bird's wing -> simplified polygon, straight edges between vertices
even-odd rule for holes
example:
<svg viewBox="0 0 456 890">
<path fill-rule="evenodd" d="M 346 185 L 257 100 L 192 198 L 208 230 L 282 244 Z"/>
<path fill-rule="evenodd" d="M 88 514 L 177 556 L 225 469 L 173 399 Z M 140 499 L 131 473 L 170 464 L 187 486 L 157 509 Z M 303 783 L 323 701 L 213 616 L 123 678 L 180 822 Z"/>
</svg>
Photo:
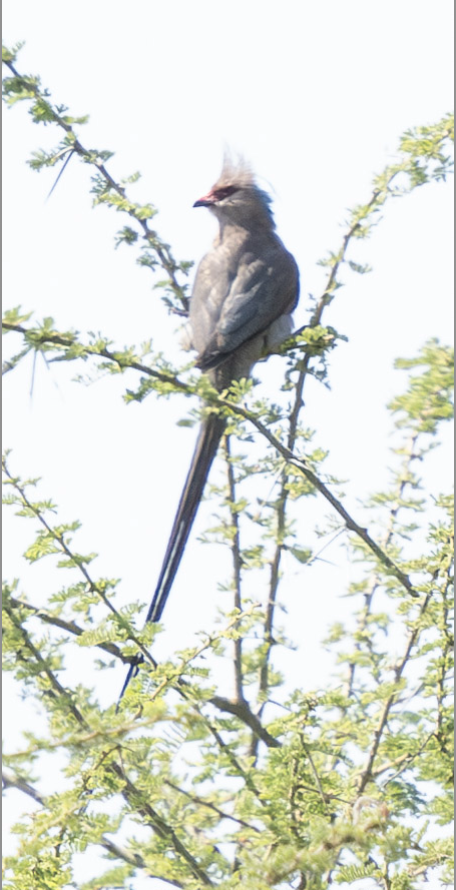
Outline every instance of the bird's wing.
<svg viewBox="0 0 456 890">
<path fill-rule="evenodd" d="M 198 357 L 197 364 L 202 370 L 213 368 L 224 361 L 245 343 L 257 335 L 267 331 L 271 324 L 281 316 L 291 312 L 297 302 L 299 291 L 299 277 L 296 263 L 290 254 L 281 245 L 263 258 L 255 257 L 247 254 L 239 265 L 237 273 L 223 302 L 220 314 L 208 344 Z"/>
</svg>

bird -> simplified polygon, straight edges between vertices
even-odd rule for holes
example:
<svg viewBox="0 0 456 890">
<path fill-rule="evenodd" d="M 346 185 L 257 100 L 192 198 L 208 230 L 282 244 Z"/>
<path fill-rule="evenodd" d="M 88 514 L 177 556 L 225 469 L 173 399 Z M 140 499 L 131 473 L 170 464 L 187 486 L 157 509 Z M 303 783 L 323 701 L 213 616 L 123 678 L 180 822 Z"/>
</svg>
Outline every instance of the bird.
<svg viewBox="0 0 456 890">
<path fill-rule="evenodd" d="M 212 245 L 198 265 L 190 301 L 188 341 L 187 346 L 197 351 L 195 366 L 207 374 L 212 384 L 219 393 L 228 388 L 232 382 L 248 378 L 255 363 L 278 348 L 291 335 L 293 328 L 292 313 L 299 299 L 299 271 L 296 261 L 277 235 L 271 207 L 271 198 L 258 184 L 250 165 L 242 158 L 233 159 L 226 154 L 221 174 L 208 193 L 193 203 L 194 208 L 206 207 L 215 217 L 218 224 L 218 232 Z M 146 623 L 160 621 L 194 521 L 210 469 L 226 426 L 226 418 L 210 412 L 202 422 L 191 463 L 178 506 L 155 591 L 145 619 Z M 130 666 L 119 701 L 143 659 L 140 655 Z"/>
</svg>

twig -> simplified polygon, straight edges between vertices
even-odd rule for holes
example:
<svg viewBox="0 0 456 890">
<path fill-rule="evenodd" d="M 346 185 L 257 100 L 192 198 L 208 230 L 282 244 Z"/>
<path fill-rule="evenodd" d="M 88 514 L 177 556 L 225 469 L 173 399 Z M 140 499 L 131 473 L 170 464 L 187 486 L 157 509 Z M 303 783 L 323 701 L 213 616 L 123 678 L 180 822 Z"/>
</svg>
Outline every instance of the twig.
<svg viewBox="0 0 456 890">
<path fill-rule="evenodd" d="M 393 692 L 384 703 L 374 735 L 373 742 L 369 753 L 367 762 L 361 773 L 357 789 L 358 796 L 362 794 L 373 777 L 373 767 L 379 748 L 383 733 L 386 727 L 391 709 L 396 700 L 397 694 Z M 412 651 L 420 632 L 419 625 L 419 621 L 426 611 L 432 596 L 428 593 L 424 599 L 419 610 L 419 615 L 415 627 L 411 632 L 408 638 L 404 655 L 394 671 L 396 683 L 399 683 Z"/>
<path fill-rule="evenodd" d="M 242 612 L 241 575 L 241 562 L 239 517 L 235 507 L 236 494 L 234 472 L 231 457 L 230 440 L 229 436 L 224 436 L 224 444 L 228 482 L 228 491 L 231 521 L 231 525 L 233 532 L 231 540 L 231 549 L 233 568 L 234 608 Z M 234 659 L 235 691 L 238 703 L 244 702 L 242 655 L 242 639 L 239 635 L 234 641 Z"/>
<path fill-rule="evenodd" d="M 308 760 L 321 798 L 323 803 L 326 808 L 327 801 L 327 797 L 322 786 L 316 767 L 309 749 L 301 734 L 301 744 L 304 751 Z"/>
<path fill-rule="evenodd" d="M 211 880 L 179 838 L 176 833 L 156 811 L 144 797 L 144 793 L 139 790 L 130 780 L 121 766 L 112 761 L 107 768 L 121 780 L 123 788 L 122 794 L 129 805 L 149 822 L 155 833 L 169 843 L 178 855 L 184 859 L 195 877 L 205 886 L 214 886 Z M 55 695 L 61 700 L 65 701 L 68 708 L 79 726 L 90 732 L 91 727 L 73 701 L 70 693 L 63 688 L 39 651 L 34 645 L 24 627 L 19 624 L 15 618 L 14 611 L 9 611 L 10 617 L 22 637 L 24 645 L 33 656 L 40 670 L 47 678 Z"/>
<path fill-rule="evenodd" d="M 226 406 L 232 411 L 248 420 L 270 443 L 286 461 L 304 475 L 325 498 L 343 519 L 347 528 L 361 538 L 368 547 L 391 574 L 395 576 L 411 596 L 416 597 L 421 596 L 414 588 L 406 574 L 402 572 L 382 549 L 371 537 L 365 528 L 359 525 L 326 486 L 310 468 L 304 458 L 299 458 L 276 438 L 257 418 L 254 414 L 238 405 L 234 405 L 226 399 L 219 398 L 216 403 Z"/>
<path fill-rule="evenodd" d="M 32 786 L 24 780 L 14 776 L 6 771 L 2 771 L 2 784 L 4 789 L 14 788 L 22 792 L 32 798 L 37 803 L 43 806 L 45 805 L 45 798 Z"/>
<path fill-rule="evenodd" d="M 396 521 L 401 505 L 406 487 L 410 482 L 410 469 L 412 462 L 419 457 L 415 450 L 419 434 L 412 434 L 405 451 L 405 458 L 402 469 L 397 481 L 397 488 L 395 494 L 395 504 L 390 508 L 388 525 L 380 545 L 383 551 L 391 544 L 394 534 Z M 373 598 L 381 582 L 378 572 L 374 572 L 369 580 L 368 587 L 364 595 L 364 607 L 358 621 L 358 628 L 361 635 L 365 632 L 372 607 Z M 355 678 L 356 664 L 352 663 L 349 667 L 349 675 L 347 681 L 347 697 L 351 697 Z M 360 651 L 360 644 L 357 640 L 355 644 L 356 651 Z"/>
<path fill-rule="evenodd" d="M 202 807 L 209 809 L 217 814 L 222 819 L 232 821 L 240 826 L 257 833 L 261 833 L 261 829 L 253 825 L 222 810 L 218 807 L 208 801 L 206 801 L 196 795 L 192 794 L 169 780 L 165 780 L 165 784 L 172 788 L 193 802 Z"/>
<path fill-rule="evenodd" d="M 96 168 L 104 179 L 110 189 L 127 201 L 126 189 L 117 183 L 108 171 L 105 164 L 98 160 L 99 155 L 86 149 L 77 137 L 74 130 L 55 109 L 42 93 L 37 85 L 26 78 L 25 82 L 28 90 L 32 91 L 35 97 L 46 103 L 54 118 L 54 123 L 64 130 L 67 136 L 71 136 L 71 146 L 72 152 L 78 154 L 87 163 Z M 176 274 L 178 267 L 170 251 L 169 246 L 160 241 L 156 233 L 149 228 L 147 220 L 139 218 L 132 208 L 124 210 L 142 229 L 144 237 L 157 256 L 162 267 L 169 277 L 171 287 L 182 306 L 185 314 L 188 310 L 188 300 L 181 285 L 177 281 Z M 20 80 L 24 80 L 10 60 L 4 60 L 6 65 L 14 76 Z"/>
<path fill-rule="evenodd" d="M 172 880 L 164 878 L 160 875 L 150 874 L 147 864 L 142 857 L 138 853 L 129 851 L 117 844 L 115 842 L 103 835 L 101 839 L 97 842 L 111 854 L 117 858 L 121 859 L 137 868 L 141 868 L 148 872 L 148 877 L 155 879 L 159 879 L 173 886 L 181 888 L 185 887 L 182 883 Z M 11 788 L 17 789 L 30 797 L 42 806 L 46 806 L 46 798 L 41 795 L 35 788 L 28 783 L 9 773 L 2 771 L 2 783 L 4 790 Z"/>
<path fill-rule="evenodd" d="M 146 648 L 132 632 L 129 624 L 114 607 L 104 592 L 96 582 L 91 577 L 85 566 L 80 560 L 76 559 L 64 539 L 63 533 L 59 533 L 49 525 L 42 513 L 28 498 L 23 487 L 18 482 L 10 473 L 5 458 L 2 458 L 2 467 L 5 474 L 12 486 L 19 494 L 23 503 L 36 517 L 49 534 L 58 545 L 62 551 L 77 567 L 82 574 L 91 591 L 99 597 L 107 608 L 116 618 L 121 625 L 128 633 L 129 638 L 136 644 L 144 657 L 155 667 L 156 663 Z"/>
<path fill-rule="evenodd" d="M 266 696 L 268 687 L 269 663 L 273 641 L 273 628 L 282 554 L 284 548 L 283 539 L 286 511 L 289 494 L 287 488 L 289 480 L 288 472 L 283 470 L 281 488 L 277 504 L 277 545 L 271 565 L 269 592 L 264 629 L 264 638 L 267 648 L 260 671 L 259 684 L 259 692 L 262 703 L 259 714 L 262 715 L 266 702 Z M 343 238 L 341 250 L 332 266 L 324 289 L 309 324 L 304 326 L 295 333 L 298 334 L 308 327 L 313 328 L 320 324 L 325 308 L 332 301 L 337 282 L 337 275 L 341 266 L 345 261 L 347 250 L 352 239 L 360 227 L 359 218 L 351 226 Z M 289 418 L 289 426 L 286 452 L 292 453 L 296 443 L 299 415 L 303 405 L 304 385 L 310 369 L 311 356 L 308 352 L 303 359 L 295 389 L 293 405 Z M 372 196 L 365 208 L 365 219 L 378 202 L 381 193 L 378 189 L 374 189 Z M 252 740 L 252 756 L 257 757 L 257 740 Z M 348 527 L 359 533 L 359 526 L 351 521 L 351 526 L 347 524 L 345 516 L 343 516 Z M 385 187 L 386 189 L 396 174 L 394 172 L 387 181 Z M 326 489 L 316 486 L 326 498 Z M 272 443 L 279 450 L 276 442 Z M 304 472 L 302 466 L 297 468 Z M 336 509 L 335 505 L 331 500 L 332 506 Z M 369 547 L 369 541 L 364 538 Z"/>
<path fill-rule="evenodd" d="M 84 355 L 104 358 L 116 364 L 123 369 L 132 369 L 166 383 L 170 384 L 176 389 L 186 393 L 191 393 L 192 389 L 173 375 L 157 371 L 149 366 L 131 359 L 125 360 L 119 354 L 103 348 L 98 349 L 89 345 L 79 344 L 75 337 L 67 337 L 49 332 L 42 332 L 2 320 L 2 328 L 6 331 L 21 333 L 33 344 L 39 345 L 52 344 L 69 349 L 77 345 L 82 347 Z M 12 370 L 8 366 L 7 370 Z"/>
<path fill-rule="evenodd" d="M 56 627 L 76 636 L 82 635 L 85 631 L 73 621 L 67 621 L 40 608 L 35 606 L 27 601 L 16 597 L 10 597 L 10 601 L 13 607 L 25 609 L 31 612 L 43 622 Z M 121 660 L 125 664 L 131 663 L 134 657 L 132 656 L 125 656 L 116 644 L 108 642 L 94 644 L 101 649 Z"/>
<path fill-rule="evenodd" d="M 205 723 L 220 748 L 235 768 L 240 776 L 242 776 L 246 786 L 257 798 L 262 805 L 266 807 L 266 802 L 261 795 L 252 778 L 242 766 L 229 745 L 225 744 L 218 730 L 205 715 L 204 717 Z"/>
<path fill-rule="evenodd" d="M 139 814 L 144 816 L 151 825 L 157 835 L 168 842 L 179 856 L 186 862 L 195 877 L 205 886 L 214 886 L 212 881 L 206 873 L 199 865 L 197 861 L 180 840 L 176 833 L 149 803 L 144 792 L 140 791 L 130 780 L 121 766 L 116 763 L 111 763 L 110 768 L 118 777 L 124 785 L 123 795 Z"/>
<path fill-rule="evenodd" d="M 414 597 L 419 596 L 408 578 L 395 564 L 375 541 L 371 538 L 366 529 L 359 525 L 350 515 L 324 484 L 310 468 L 304 458 L 299 458 L 276 438 L 252 412 L 233 402 L 223 397 L 212 396 L 207 399 L 211 405 L 222 407 L 250 422 L 267 440 L 286 461 L 304 475 L 325 498 L 343 519 L 347 528 L 361 538 L 371 551 L 376 555 L 379 560 L 400 582 L 403 587 Z M 282 543 L 276 554 L 271 571 L 274 580 L 273 589 L 274 596 L 270 596 L 265 628 L 269 632 L 272 627 L 272 623 L 280 559 L 279 552 L 284 548 Z M 126 362 L 124 367 L 131 367 L 157 377 L 175 385 L 180 391 L 188 392 L 193 390 L 171 375 L 162 375 L 147 367 L 134 362 Z M 104 350 L 94 354 L 102 354 L 110 360 L 115 362 L 120 363 L 114 354 Z M 7 329 L 26 333 L 27 330 L 15 325 L 5 324 Z M 279 523 L 284 521 L 284 513 L 281 520 L 279 514 Z M 286 502 L 285 494 L 283 494 L 284 506 Z M 279 531 L 284 529 L 280 524 Z M 113 607 L 109 604 L 109 608 L 113 611 Z"/>
</svg>

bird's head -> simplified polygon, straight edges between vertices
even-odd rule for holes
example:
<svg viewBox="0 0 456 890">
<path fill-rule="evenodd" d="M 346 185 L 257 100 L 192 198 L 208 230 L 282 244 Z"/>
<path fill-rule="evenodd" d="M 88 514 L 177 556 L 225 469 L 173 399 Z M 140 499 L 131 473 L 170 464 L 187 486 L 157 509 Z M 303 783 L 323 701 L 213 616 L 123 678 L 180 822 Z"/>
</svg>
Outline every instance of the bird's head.
<svg viewBox="0 0 456 890">
<path fill-rule="evenodd" d="M 235 162 L 229 157 L 225 156 L 222 172 L 219 178 L 208 193 L 194 203 L 193 207 L 208 207 L 220 221 L 249 227 L 251 223 L 257 225 L 262 222 L 269 228 L 274 227 L 273 219 L 270 207 L 271 201 L 270 196 L 258 186 L 251 168 L 243 159 L 239 159 Z"/>
</svg>

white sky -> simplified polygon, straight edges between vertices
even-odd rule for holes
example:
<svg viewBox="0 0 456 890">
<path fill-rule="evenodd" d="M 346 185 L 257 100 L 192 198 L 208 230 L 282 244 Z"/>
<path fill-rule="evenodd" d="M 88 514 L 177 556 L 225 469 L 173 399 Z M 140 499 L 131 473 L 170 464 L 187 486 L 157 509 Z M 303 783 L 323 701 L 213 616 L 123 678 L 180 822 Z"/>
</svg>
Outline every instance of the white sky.
<svg viewBox="0 0 456 890">
<path fill-rule="evenodd" d="M 452 4 L 447 0 L 378 0 L 251 2 L 194 0 L 61 3 L 5 0 L 4 41 L 27 40 L 16 67 L 22 72 L 40 74 L 54 101 L 68 105 L 71 114 L 90 114 L 90 123 L 79 131 L 84 145 L 116 151 L 108 167 L 117 179 L 140 169 L 143 178 L 129 193 L 140 202 L 151 201 L 161 210 L 155 225 L 179 259 L 198 260 L 210 243 L 215 221 L 191 205 L 216 179 L 225 143 L 246 155 L 273 196 L 279 233 L 300 264 L 302 293 L 296 325 L 306 322 L 307 294 L 320 295 L 325 277 L 316 263 L 329 250 L 339 248 L 346 209 L 369 198 L 371 178 L 391 159 L 402 131 L 411 126 L 434 122 L 452 108 Z M 122 599 L 150 599 L 193 445 L 196 431 L 174 426 L 190 405 L 177 399 L 125 407 L 121 401 L 122 381 L 106 380 L 88 389 L 70 383 L 75 369 L 37 364 L 31 399 L 31 362 L 5 378 L 4 446 L 12 448 L 11 469 L 25 476 L 42 475 L 41 493 L 59 503 L 61 519 L 83 521 L 77 547 L 100 552 L 94 571 L 123 578 Z M 357 245 L 350 258 L 374 265 L 371 276 L 350 276 L 324 319 L 350 338 L 331 357 L 331 391 L 312 383 L 307 392 L 305 423 L 318 430 L 315 443 L 332 451 L 324 469 L 345 480 L 348 507 L 358 513 L 366 494 L 386 484 L 391 428 L 384 406 L 404 385 L 404 375 L 391 370 L 396 356 L 413 356 L 431 335 L 448 343 L 452 326 L 452 192 L 450 183 L 423 188 L 386 208 L 385 219 L 366 244 Z M 134 249 L 112 250 L 114 233 L 128 221 L 104 209 L 90 210 L 89 169 L 73 160 L 50 200 L 45 201 L 56 171 L 32 172 L 24 163 L 34 149 L 56 145 L 61 136 L 55 129 L 32 126 L 24 105 L 4 113 L 4 305 L 35 309 L 37 318 L 52 314 L 59 328 L 102 331 L 120 347 L 153 337 L 155 348 L 178 358 L 175 320 L 167 316 L 147 270 L 136 267 Z M 287 664 L 309 689 L 322 683 L 331 666 L 319 644 L 330 619 L 347 615 L 352 600 L 340 599 L 354 572 L 337 549 L 324 554 L 334 565 L 317 564 L 303 580 L 297 563 L 289 562 L 284 590 L 290 634 L 300 647 Z M 163 653 L 190 644 L 194 631 L 212 625 L 215 615 L 214 580 L 229 563 L 227 555 L 196 542 L 213 509 L 208 505 L 201 510 L 166 613 L 166 631 L 157 643 Z M 5 530 L 5 577 L 22 576 L 30 600 L 41 601 L 55 576 L 46 564 L 27 570 L 18 558 L 31 539 L 32 526 L 18 521 Z M 434 493 L 448 488 L 450 440 L 432 459 L 428 485 Z M 275 360 L 256 372 L 273 393 Z M 16 817 L 25 806 L 10 793 L 7 803 Z M 192 578 L 199 577 L 203 559 L 205 568 L 196 599 L 191 593 Z M 9 736 L 8 749 L 15 746 L 22 718 Z M 292 599 L 296 583 L 310 595 Z M 327 516 L 326 506 L 314 502 L 317 517 Z M 7 701 L 15 702 L 12 684 L 6 682 Z M 152 885 L 138 877 L 133 890 Z"/>
</svg>

